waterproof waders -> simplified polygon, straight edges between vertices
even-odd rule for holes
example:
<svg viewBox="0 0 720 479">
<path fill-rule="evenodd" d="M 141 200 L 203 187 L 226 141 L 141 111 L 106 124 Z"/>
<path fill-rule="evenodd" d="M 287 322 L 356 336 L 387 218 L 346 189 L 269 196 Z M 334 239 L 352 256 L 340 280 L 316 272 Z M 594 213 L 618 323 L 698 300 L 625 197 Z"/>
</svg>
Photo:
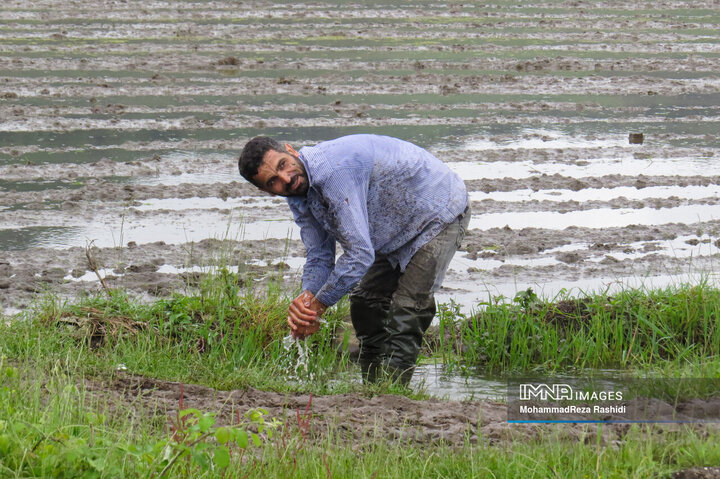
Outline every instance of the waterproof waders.
<svg viewBox="0 0 720 479">
<path fill-rule="evenodd" d="M 351 318 L 360 346 L 359 361 L 364 382 L 374 383 L 383 380 L 397 381 L 407 387 L 413 374 L 417 358 L 422 345 L 423 335 L 431 323 L 436 311 L 434 293 L 439 289 L 451 259 L 464 236 L 470 217 L 469 207 L 457 219 L 417 251 L 402 273 L 398 267 L 393 267 L 385 257 L 378 257 L 360 282 L 350 294 Z"/>
</svg>

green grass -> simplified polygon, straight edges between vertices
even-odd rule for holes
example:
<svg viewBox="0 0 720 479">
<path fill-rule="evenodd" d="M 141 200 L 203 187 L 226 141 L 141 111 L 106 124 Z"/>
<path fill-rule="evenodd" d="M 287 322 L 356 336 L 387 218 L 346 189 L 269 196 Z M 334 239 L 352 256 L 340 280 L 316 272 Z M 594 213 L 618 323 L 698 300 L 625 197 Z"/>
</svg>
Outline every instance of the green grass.
<svg viewBox="0 0 720 479">
<path fill-rule="evenodd" d="M 323 330 L 309 342 L 311 355 L 305 381 L 288 380 L 296 357 L 283 347 L 287 306 L 294 294 L 271 285 L 260 294 L 242 287 L 238 277 L 222 269 L 199 284 L 195 292 L 144 304 L 121 292 L 64 302 L 50 295 L 35 304 L 22 318 L 0 321 L 0 477 L 338 477 L 669 477 L 670 472 L 688 467 L 720 464 L 720 431 L 684 427 L 661 434 L 652 426 L 632 426 L 619 442 L 601 428 L 581 440 L 564 438 L 562 429 L 549 429 L 535 438 L 495 443 L 479 436 L 479 442 L 451 447 L 442 443 L 402 444 L 377 437 L 360 444 L 348 444 L 340 432 L 331 429 L 310 441 L 294 421 L 283 424 L 258 412 L 233 425 L 221 427 L 214 423 L 214 411 L 185 411 L 187 419 L 169 426 L 165 416 L 137 405 L 114 409 L 102 395 L 87 390 L 85 379 L 100 380 L 114 377 L 118 368 L 153 378 L 201 384 L 219 389 L 240 389 L 246 386 L 283 392 L 342 393 L 413 393 L 395 388 L 367 389 L 360 384 L 354 368 L 332 343 L 333 331 L 349 312 L 345 301 L 331 310 Z M 441 306 L 438 333 L 429 336 L 429 354 L 472 373 L 478 370 L 502 375 L 531 371 L 585 371 L 589 368 L 615 367 L 650 371 L 659 376 L 719 377 L 720 372 L 718 319 L 720 292 L 703 284 L 656 291 L 629 290 L 617 294 L 543 300 L 526 290 L 509 302 L 496 298 L 475 315 L 466 318 L 453 303 Z"/>
<path fill-rule="evenodd" d="M 348 444 L 337 431 L 327 430 L 320 440 L 307 441 L 300 427 L 288 420 L 287 425 L 259 413 L 234 426 L 216 427 L 209 411 L 188 412 L 189 421 L 180 429 L 167 426 L 165 420 L 135 406 L 110 411 L 102 400 L 83 388 L 79 372 L 59 363 L 53 368 L 41 371 L 23 365 L 13 366 L 4 358 L 0 363 L 0 477 L 49 477 L 70 478 L 133 477 L 229 477 L 270 478 L 274 477 L 391 478 L 441 477 L 450 478 L 482 477 L 577 478 L 593 477 L 612 478 L 670 477 L 671 472 L 690 467 L 720 464 L 720 433 L 716 430 L 697 430 L 686 427 L 660 433 L 654 426 L 630 426 L 620 441 L 600 428 L 587 430 L 586 435 L 570 440 L 564 436 L 562 428 L 550 428 L 533 439 L 518 433 L 518 440 L 494 445 L 480 435 L 479 442 L 452 447 L 438 443 L 396 443 L 377 436 L 361 444 Z M 256 433 L 258 424 L 266 426 L 262 433 Z"/>
<path fill-rule="evenodd" d="M 110 374 L 119 368 L 161 379 L 200 383 L 217 388 L 236 388 L 251 385 L 262 388 L 288 391 L 302 386 L 286 382 L 287 372 L 295 361 L 294 352 L 285 350 L 282 339 L 289 333 L 286 323 L 287 307 L 293 296 L 271 285 L 262 299 L 241 288 L 237 275 L 222 271 L 202 286 L 198 295 L 176 295 L 150 304 L 139 302 L 121 292 L 85 298 L 75 303 L 61 303 L 51 296 L 38 303 L 28 319 L 11 322 L 0 327 L 0 351 L 17 360 L 29 360 L 41 365 L 48 361 L 75 362 L 80 373 L 100 376 Z M 329 376 L 347 366 L 347 359 L 337 353 L 331 341 L 334 328 L 347 313 L 347 304 L 341 303 L 326 315 L 327 324 L 307 342 L 314 353 L 307 373 L 315 378 L 303 385 L 317 393 L 334 392 L 328 384 Z"/>
<path fill-rule="evenodd" d="M 564 296 L 548 301 L 539 298 L 530 290 L 519 293 L 512 302 L 497 300 L 486 303 L 481 311 L 470 317 L 464 316 L 454 304 L 441 307 L 439 333 L 435 340 L 434 351 L 443 357 L 445 363 L 458 363 L 487 372 L 508 373 L 536 371 L 548 372 L 604 368 L 625 369 L 644 369 L 666 364 L 679 368 L 700 363 L 715 364 L 720 356 L 720 290 L 702 284 L 694 286 L 680 286 L 654 291 L 626 290 L 613 295 L 597 294 L 576 298 Z M 720 369 L 710 368 L 711 378 L 720 375 Z"/>
<path fill-rule="evenodd" d="M 590 439 L 590 444 L 570 444 L 555 434 L 542 441 L 531 441 L 495 447 L 466 445 L 457 449 L 438 446 L 417 446 L 376 444 L 361 450 L 358 458 L 355 451 L 328 444 L 299 454 L 297 468 L 281 462 L 269 462 L 257 477 L 292 477 L 327 477 L 406 478 L 429 477 L 455 478 L 484 477 L 513 478 L 544 478 L 551 477 L 574 478 L 599 477 L 605 478 L 662 477 L 674 470 L 696 464 L 716 464 L 720 462 L 720 448 L 691 433 L 673 434 L 671 438 L 655 439 L 647 429 L 633 428 L 625 442 L 616 447 L 604 445 L 602 431 Z"/>
<path fill-rule="evenodd" d="M 0 326 L 0 350 L 13 359 L 40 361 L 66 360 L 72 354 L 84 374 L 109 375 L 119 367 L 160 379 L 194 382 L 225 389 L 252 386 L 280 391 L 300 391 L 321 394 L 358 390 L 357 381 L 343 380 L 356 372 L 333 338 L 348 315 L 348 304 L 344 301 L 330 311 L 322 331 L 308 341 L 312 353 L 306 382 L 288 381 L 288 372 L 296 362 L 293 352 L 285 349 L 282 339 L 287 335 L 287 305 L 295 295 L 271 284 L 262 294 L 243 288 L 237 275 L 221 270 L 199 284 L 195 293 L 144 303 L 118 291 L 65 304 L 50 295 L 29 310 L 27 319 Z M 597 294 L 574 298 L 563 296 L 544 301 L 529 290 L 520 293 L 511 301 L 495 298 L 472 316 L 463 315 L 456 304 L 440 305 L 438 326 L 427 335 L 424 356 L 470 374 L 505 376 L 529 373 L 580 372 L 588 370 L 663 371 L 668 375 L 720 377 L 720 290 L 702 284 L 650 291 L 626 290 L 613 295 Z"/>
</svg>

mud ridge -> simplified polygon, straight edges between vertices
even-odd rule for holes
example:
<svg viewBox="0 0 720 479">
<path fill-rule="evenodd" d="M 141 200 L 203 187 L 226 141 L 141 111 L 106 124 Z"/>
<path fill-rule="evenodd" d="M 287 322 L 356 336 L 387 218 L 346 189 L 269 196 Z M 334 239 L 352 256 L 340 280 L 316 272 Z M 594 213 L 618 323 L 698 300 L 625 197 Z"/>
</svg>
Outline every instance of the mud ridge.
<svg viewBox="0 0 720 479">
<path fill-rule="evenodd" d="M 248 388 L 229 391 L 222 391 L 198 385 L 182 384 L 183 406 L 216 413 L 217 424 L 233 424 L 238 413 L 243 414 L 250 409 L 260 407 L 267 409 L 271 416 L 292 424 L 298 411 L 303 414 L 306 409 L 312 414 L 310 435 L 320 442 L 327 434 L 358 447 L 377 440 L 408 442 L 424 445 L 433 444 L 447 444 L 461 446 L 467 442 L 487 445 L 510 442 L 521 438 L 526 441 L 530 438 L 539 440 L 550 434 L 576 443 L 596 436 L 597 426 L 579 424 L 547 425 L 519 425 L 507 423 L 507 410 L 505 405 L 493 402 L 429 400 L 420 401 L 393 395 L 365 396 L 357 393 L 326 396 L 311 396 L 304 394 L 285 394 Z M 86 388 L 94 396 L 108 402 L 111 408 L 125 408 L 132 403 L 140 415 L 149 410 L 160 416 L 174 417 L 177 412 L 181 394 L 181 384 L 125 373 L 118 373 L 109 380 L 86 380 Z M 630 428 L 628 424 L 603 425 L 602 442 L 607 445 L 619 444 Z M 652 433 L 661 434 L 684 430 L 688 427 L 696 431 L 712 430 L 717 425 L 700 425 L 686 426 L 673 424 L 652 427 Z M 658 411 L 670 408 L 669 404 L 639 402 L 638 410 Z M 695 409 L 701 406 L 712 412 L 718 408 L 718 401 L 708 400 L 701 405 L 694 402 Z"/>
</svg>

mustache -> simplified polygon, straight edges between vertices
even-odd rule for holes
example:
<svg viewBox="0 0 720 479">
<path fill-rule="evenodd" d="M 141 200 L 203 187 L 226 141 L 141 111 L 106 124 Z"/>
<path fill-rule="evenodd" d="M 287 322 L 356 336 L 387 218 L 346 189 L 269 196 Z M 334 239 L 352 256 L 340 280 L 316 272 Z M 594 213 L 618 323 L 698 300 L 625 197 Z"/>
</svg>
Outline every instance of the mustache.
<svg viewBox="0 0 720 479">
<path fill-rule="evenodd" d="M 286 192 L 290 193 L 294 189 L 298 182 L 301 175 L 298 173 L 291 178 L 291 180 L 286 187 Z"/>
</svg>

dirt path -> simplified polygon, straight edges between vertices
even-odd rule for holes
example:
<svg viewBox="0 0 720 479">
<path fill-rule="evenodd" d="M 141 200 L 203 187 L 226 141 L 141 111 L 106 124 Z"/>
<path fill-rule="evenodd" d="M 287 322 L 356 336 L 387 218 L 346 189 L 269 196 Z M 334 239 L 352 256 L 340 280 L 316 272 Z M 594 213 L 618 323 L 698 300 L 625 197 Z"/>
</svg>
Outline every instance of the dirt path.
<svg viewBox="0 0 720 479">
<path fill-rule="evenodd" d="M 183 407 L 217 413 L 218 424 L 232 424 L 249 409 L 261 407 L 267 409 L 271 417 L 279 418 L 293 428 L 297 427 L 297 414 L 311 413 L 310 434 L 320 440 L 328 434 L 359 446 L 365 442 L 381 439 L 388 441 L 409 441 L 424 445 L 445 443 L 460 446 L 468 441 L 472 444 L 495 444 L 530 438 L 540 440 L 552 435 L 572 441 L 595 440 L 597 433 L 596 426 L 584 424 L 543 425 L 535 424 L 511 424 L 507 422 L 507 410 L 505 404 L 482 401 L 415 400 L 393 395 L 364 396 L 356 393 L 327 396 L 312 396 L 301 394 L 283 394 L 250 388 L 241 390 L 221 391 L 198 385 L 182 384 Z M 89 391 L 113 407 L 126 408 L 129 403 L 140 414 L 151 412 L 173 418 L 180 404 L 181 384 L 121 373 L 108 382 L 88 381 L 86 385 Z M 631 428 L 630 424 L 603 424 L 602 440 L 608 446 L 620 441 Z M 693 425 L 665 424 L 652 426 L 651 432 L 659 434 L 680 431 L 687 427 L 700 431 L 718 429 L 718 424 Z M 654 401 L 637 410 L 659 411 L 672 409 L 669 404 Z M 701 405 L 710 415 L 720 409 L 720 399 Z"/>
</svg>

